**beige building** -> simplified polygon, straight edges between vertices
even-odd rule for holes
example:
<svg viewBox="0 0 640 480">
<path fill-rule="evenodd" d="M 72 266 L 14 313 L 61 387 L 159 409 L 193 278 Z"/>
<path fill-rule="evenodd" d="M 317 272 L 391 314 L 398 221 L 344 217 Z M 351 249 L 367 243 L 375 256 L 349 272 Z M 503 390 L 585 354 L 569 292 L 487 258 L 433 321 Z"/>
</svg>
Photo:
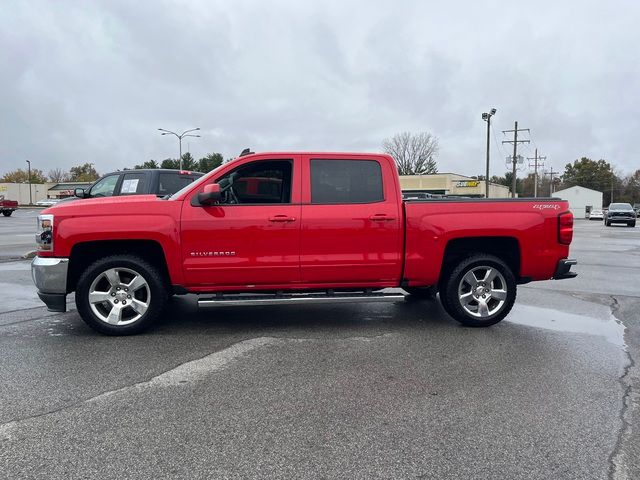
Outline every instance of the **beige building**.
<svg viewBox="0 0 640 480">
<path fill-rule="evenodd" d="M 18 201 L 19 205 L 28 205 L 30 201 L 29 184 L 27 183 L 0 183 L 0 196 L 3 196 L 5 199 Z M 31 202 L 35 204 L 38 201 L 46 199 L 48 188 L 51 184 L 31 184 Z"/>
<path fill-rule="evenodd" d="M 422 192 L 434 194 L 474 197 L 485 197 L 485 182 L 481 180 L 477 180 L 473 178 L 453 173 L 436 173 L 438 174 L 420 175 L 400 175 L 400 184 L 403 192 L 412 193 Z M 489 198 L 510 198 L 510 189 L 506 186 L 489 182 Z"/>
</svg>

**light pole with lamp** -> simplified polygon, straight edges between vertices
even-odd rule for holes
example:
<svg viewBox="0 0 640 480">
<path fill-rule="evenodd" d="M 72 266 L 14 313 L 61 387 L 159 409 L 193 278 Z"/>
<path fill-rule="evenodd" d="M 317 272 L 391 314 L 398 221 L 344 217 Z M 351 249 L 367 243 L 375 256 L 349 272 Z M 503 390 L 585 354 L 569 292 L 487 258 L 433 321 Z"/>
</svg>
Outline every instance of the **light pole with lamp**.
<svg viewBox="0 0 640 480">
<path fill-rule="evenodd" d="M 489 113 L 482 113 L 482 119 L 487 122 L 487 129 L 486 152 L 486 166 L 485 189 L 485 197 L 489 199 L 489 176 L 490 154 L 490 127 L 491 117 L 498 111 L 494 108 L 492 108 Z"/>
<path fill-rule="evenodd" d="M 26 161 L 28 165 L 28 177 L 30 200 L 29 205 L 31 205 L 33 204 L 32 200 L 32 196 L 31 177 L 31 172 L 30 163 L 32 163 L 28 160 L 26 160 Z"/>
<path fill-rule="evenodd" d="M 182 155 L 182 151 L 181 142 L 183 137 L 200 137 L 200 135 L 194 135 L 189 132 L 199 131 L 201 129 L 199 128 L 190 129 L 185 131 L 180 134 L 160 128 L 158 128 L 159 131 L 164 132 L 160 135 L 166 135 L 170 134 L 176 136 L 179 140 L 179 169 L 182 170 L 183 164 Z"/>
</svg>

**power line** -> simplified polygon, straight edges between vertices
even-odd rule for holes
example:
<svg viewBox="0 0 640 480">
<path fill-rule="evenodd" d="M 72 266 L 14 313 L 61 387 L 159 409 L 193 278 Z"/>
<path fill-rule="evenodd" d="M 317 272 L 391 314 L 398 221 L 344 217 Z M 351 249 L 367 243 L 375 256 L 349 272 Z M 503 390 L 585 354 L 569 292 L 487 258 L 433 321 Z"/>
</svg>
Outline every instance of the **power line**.
<svg viewBox="0 0 640 480">
<path fill-rule="evenodd" d="M 514 133 L 514 140 L 503 140 L 502 143 L 513 143 L 512 169 L 512 198 L 515 198 L 516 190 L 516 178 L 517 154 L 517 147 L 518 143 L 529 143 L 529 140 L 518 140 L 518 131 L 526 131 L 530 133 L 529 129 L 518 129 L 518 123 L 519 122 L 515 121 L 513 130 L 504 130 L 503 133 L 512 132 Z"/>
<path fill-rule="evenodd" d="M 538 157 L 538 150 L 537 145 L 535 149 L 535 154 L 533 158 L 531 157 L 527 157 L 528 160 L 534 160 L 534 198 L 537 197 L 538 176 L 537 173 L 538 166 L 544 166 L 544 163 L 540 163 L 539 161 L 542 160 L 546 160 L 546 156 L 542 157 Z M 531 164 L 529 164 L 529 167 L 531 167 Z"/>
</svg>

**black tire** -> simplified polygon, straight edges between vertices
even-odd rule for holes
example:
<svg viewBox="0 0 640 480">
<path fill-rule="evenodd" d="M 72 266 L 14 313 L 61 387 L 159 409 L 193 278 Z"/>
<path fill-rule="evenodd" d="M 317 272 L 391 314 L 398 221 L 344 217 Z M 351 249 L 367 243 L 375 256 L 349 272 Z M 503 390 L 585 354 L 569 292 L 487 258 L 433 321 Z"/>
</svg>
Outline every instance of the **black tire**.
<svg viewBox="0 0 640 480">
<path fill-rule="evenodd" d="M 12 215 L 13 211 L 4 211 L 2 212 L 5 217 L 8 217 Z"/>
<path fill-rule="evenodd" d="M 473 327 L 486 327 L 496 324 L 505 318 L 512 308 L 516 298 L 517 288 L 515 276 L 509 267 L 500 258 L 486 254 L 476 254 L 460 261 L 450 272 L 444 280 L 440 293 L 440 297 L 443 307 L 448 314 L 463 325 Z M 463 278 L 470 273 L 476 279 L 475 272 L 485 273 L 484 277 L 477 282 L 477 291 Z M 497 271 L 494 279 L 490 281 L 488 285 L 484 281 L 488 274 L 489 269 Z M 473 298 L 465 303 L 466 309 L 461 298 L 461 291 L 466 289 L 470 290 L 462 293 L 467 299 L 470 294 Z M 500 291 L 503 298 L 494 298 L 491 294 L 493 290 Z M 484 302 L 487 307 L 486 315 L 482 315 L 480 302 Z M 474 292 L 479 293 L 476 301 Z M 488 296 L 481 298 L 483 294 Z M 488 287 L 488 292 L 484 291 Z"/>
<path fill-rule="evenodd" d="M 168 296 L 165 279 L 159 269 L 138 256 L 122 254 L 110 256 L 98 260 L 85 269 L 80 276 L 76 288 L 76 305 L 82 319 L 94 330 L 107 335 L 130 335 L 140 333 L 153 324 L 161 314 L 166 304 Z M 94 303 L 95 313 L 88 295 L 93 284 L 94 294 L 109 294 L 106 300 Z M 109 317 L 115 307 L 121 313 L 113 318 L 121 318 L 122 324 L 110 324 L 103 317 Z M 140 275 L 145 285 L 131 287 L 131 293 L 127 287 L 133 286 L 134 274 Z M 110 281 L 105 272 L 116 271 L 117 282 Z M 140 304 L 146 305 L 145 310 L 140 314 Z M 121 286 L 116 287 L 114 283 Z"/>
<path fill-rule="evenodd" d="M 432 286 L 433 287 L 407 287 L 403 288 L 406 292 L 410 294 L 411 298 L 417 300 L 436 300 L 437 288 Z"/>
<path fill-rule="evenodd" d="M 611 225 L 611 223 L 605 220 L 605 226 L 610 227 Z"/>
<path fill-rule="evenodd" d="M 636 222 L 634 221 L 630 222 L 628 224 L 629 227 L 634 227 L 636 226 Z"/>
</svg>

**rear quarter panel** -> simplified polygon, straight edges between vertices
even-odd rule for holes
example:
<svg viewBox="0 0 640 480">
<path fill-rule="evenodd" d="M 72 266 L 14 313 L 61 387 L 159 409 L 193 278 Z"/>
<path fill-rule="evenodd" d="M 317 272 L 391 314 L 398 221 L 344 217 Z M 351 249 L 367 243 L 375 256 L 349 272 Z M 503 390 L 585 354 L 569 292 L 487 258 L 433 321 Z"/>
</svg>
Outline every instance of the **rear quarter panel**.
<svg viewBox="0 0 640 480">
<path fill-rule="evenodd" d="M 551 278 L 560 259 L 568 257 L 569 247 L 558 243 L 558 215 L 568 210 L 568 203 L 564 201 L 536 201 L 522 200 L 508 201 L 472 200 L 471 201 L 411 202 L 405 203 L 406 226 L 406 254 L 404 278 L 411 285 L 434 285 L 439 281 L 446 247 L 450 241 L 459 238 L 482 237 L 509 237 L 517 240 L 520 251 L 520 268 L 516 275 L 520 277 L 528 277 L 534 280 L 543 280 Z"/>
</svg>

